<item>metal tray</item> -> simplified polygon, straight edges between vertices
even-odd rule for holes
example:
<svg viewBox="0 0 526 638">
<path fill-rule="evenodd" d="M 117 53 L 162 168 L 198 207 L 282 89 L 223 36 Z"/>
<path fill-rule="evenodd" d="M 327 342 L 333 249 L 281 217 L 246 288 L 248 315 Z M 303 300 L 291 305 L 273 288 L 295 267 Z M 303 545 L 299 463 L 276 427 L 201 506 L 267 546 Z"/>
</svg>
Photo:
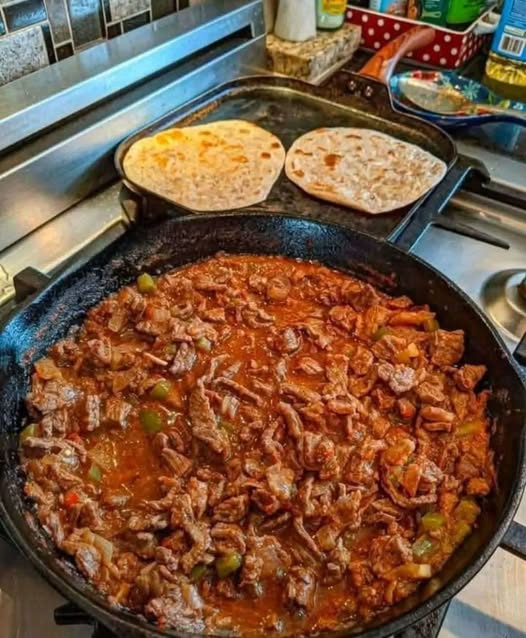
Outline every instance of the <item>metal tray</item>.
<svg viewBox="0 0 526 638">
<path fill-rule="evenodd" d="M 382 83 L 358 75 L 341 72 L 332 77 L 324 86 L 316 87 L 297 80 L 270 76 L 242 78 L 220 86 L 147 126 L 122 142 L 116 150 L 115 165 L 127 188 L 121 198 L 125 209 L 134 218 L 149 219 L 168 214 L 178 216 L 198 213 L 141 187 L 127 178 L 123 169 L 123 160 L 127 151 L 134 142 L 168 128 L 227 119 L 243 119 L 253 122 L 270 131 L 280 138 L 286 149 L 300 136 L 310 130 L 325 126 L 351 126 L 375 129 L 420 146 L 444 160 L 450 169 L 457 157 L 454 144 L 447 134 L 436 127 L 420 119 L 400 113 L 393 108 L 387 88 Z M 265 202 L 243 209 L 243 212 L 282 214 L 298 216 L 347 225 L 378 236 L 389 236 L 399 225 L 407 222 L 419 208 L 425 197 L 411 205 L 383 215 L 368 215 L 346 207 L 322 201 L 306 194 L 288 179 L 283 171 Z M 351 76 L 353 80 L 353 93 L 348 89 Z M 361 90 L 356 90 L 356 83 L 361 84 Z M 445 192 L 444 199 L 450 199 Z"/>
</svg>

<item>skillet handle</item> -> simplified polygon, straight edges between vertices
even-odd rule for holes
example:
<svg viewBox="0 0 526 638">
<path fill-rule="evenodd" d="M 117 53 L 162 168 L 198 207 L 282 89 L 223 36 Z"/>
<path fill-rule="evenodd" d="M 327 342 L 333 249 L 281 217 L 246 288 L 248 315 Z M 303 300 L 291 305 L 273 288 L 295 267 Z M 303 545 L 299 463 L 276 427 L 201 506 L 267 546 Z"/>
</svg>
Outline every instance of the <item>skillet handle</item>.
<svg viewBox="0 0 526 638">
<path fill-rule="evenodd" d="M 521 559 L 526 560 L 526 527 L 516 521 L 512 521 L 503 538 L 501 543 L 501 547 Z"/>
<path fill-rule="evenodd" d="M 407 53 L 430 44 L 434 40 L 435 34 L 434 28 L 430 27 L 417 26 L 410 29 L 393 40 L 386 45 L 371 58 L 359 72 L 360 75 L 365 75 L 388 84 L 391 75 L 400 59 Z"/>
</svg>

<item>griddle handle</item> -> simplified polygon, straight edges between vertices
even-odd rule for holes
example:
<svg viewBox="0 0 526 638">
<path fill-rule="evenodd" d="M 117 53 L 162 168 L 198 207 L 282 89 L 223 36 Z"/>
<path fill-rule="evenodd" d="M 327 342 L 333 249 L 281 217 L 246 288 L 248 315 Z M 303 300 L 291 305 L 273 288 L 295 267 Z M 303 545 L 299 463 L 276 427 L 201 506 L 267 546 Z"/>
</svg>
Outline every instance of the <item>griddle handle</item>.
<svg viewBox="0 0 526 638">
<path fill-rule="evenodd" d="M 415 26 L 388 43 L 371 58 L 359 72 L 360 75 L 364 75 L 375 79 L 387 84 L 396 66 L 400 59 L 410 52 L 430 44 L 434 40 L 435 34 L 435 29 L 431 27 Z"/>
<path fill-rule="evenodd" d="M 484 166 L 474 159 L 460 156 L 440 183 L 426 196 L 415 214 L 397 227 L 387 238 L 398 247 L 408 251 L 412 249 L 430 224 L 434 224 L 436 220 L 441 220 L 441 214 L 453 196 L 463 185 L 469 177 L 476 174 L 478 180 L 489 180 L 489 175 Z M 471 236 L 482 241 L 487 241 L 487 235 L 474 229 Z M 466 233 L 458 226 L 454 231 L 460 234 Z M 453 230 L 450 224 L 449 230 Z"/>
</svg>

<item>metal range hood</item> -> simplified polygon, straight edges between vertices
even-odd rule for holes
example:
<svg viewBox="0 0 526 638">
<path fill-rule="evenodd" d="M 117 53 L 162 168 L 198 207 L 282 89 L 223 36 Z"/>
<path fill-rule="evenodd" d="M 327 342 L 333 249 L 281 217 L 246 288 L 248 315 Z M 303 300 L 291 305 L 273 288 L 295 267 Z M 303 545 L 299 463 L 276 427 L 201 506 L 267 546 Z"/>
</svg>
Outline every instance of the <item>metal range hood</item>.
<svg viewBox="0 0 526 638">
<path fill-rule="evenodd" d="M 63 61 L 24 77 L 0 88 L 0 252 L 44 223 L 116 178 L 112 159 L 115 146 L 135 130 L 209 89 L 236 77 L 265 72 L 265 27 L 261 0 L 214 0 L 173 14 L 110 41 L 102 43 Z"/>
</svg>

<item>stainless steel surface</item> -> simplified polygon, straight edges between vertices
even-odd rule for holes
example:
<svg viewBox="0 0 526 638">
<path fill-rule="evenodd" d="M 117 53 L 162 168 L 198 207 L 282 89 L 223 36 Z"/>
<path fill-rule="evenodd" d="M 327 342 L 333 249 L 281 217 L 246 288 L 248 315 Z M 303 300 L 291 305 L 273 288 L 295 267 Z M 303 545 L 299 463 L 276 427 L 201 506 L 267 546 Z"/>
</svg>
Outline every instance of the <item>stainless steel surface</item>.
<svg viewBox="0 0 526 638">
<path fill-rule="evenodd" d="M 494 181 L 499 182 L 526 193 L 526 164 L 525 160 L 514 159 L 504 154 L 497 153 L 482 146 L 474 141 L 456 139 L 457 146 L 459 153 L 476 158 L 485 164 L 490 173 L 491 177 Z M 522 127 L 515 126 L 517 129 Z"/>
<path fill-rule="evenodd" d="M 113 165 L 113 151 L 119 142 L 140 127 L 216 85 L 238 76 L 258 72 L 264 63 L 264 36 L 249 40 L 234 38 L 213 46 L 173 69 L 84 114 L 20 148 L 0 160 L 0 250 L 4 249 L 53 217 L 117 177 Z"/>
<path fill-rule="evenodd" d="M 117 38 L 104 42 L 78 54 L 0 88 L 0 151 L 20 142 L 28 137 L 117 93 L 156 73 L 164 71 L 206 47 L 246 27 L 250 30 L 250 37 L 259 37 L 265 33 L 261 0 L 215 0 L 172 15 Z"/>
<path fill-rule="evenodd" d="M 121 186 L 117 184 L 84 201 L 76 207 L 57 217 L 0 254 L 0 306 L 14 297 L 13 277 L 19 272 L 29 265 L 47 274 L 52 273 L 85 248 L 96 243 L 99 250 L 125 231 L 127 221 L 118 203 L 118 193 Z"/>
</svg>

